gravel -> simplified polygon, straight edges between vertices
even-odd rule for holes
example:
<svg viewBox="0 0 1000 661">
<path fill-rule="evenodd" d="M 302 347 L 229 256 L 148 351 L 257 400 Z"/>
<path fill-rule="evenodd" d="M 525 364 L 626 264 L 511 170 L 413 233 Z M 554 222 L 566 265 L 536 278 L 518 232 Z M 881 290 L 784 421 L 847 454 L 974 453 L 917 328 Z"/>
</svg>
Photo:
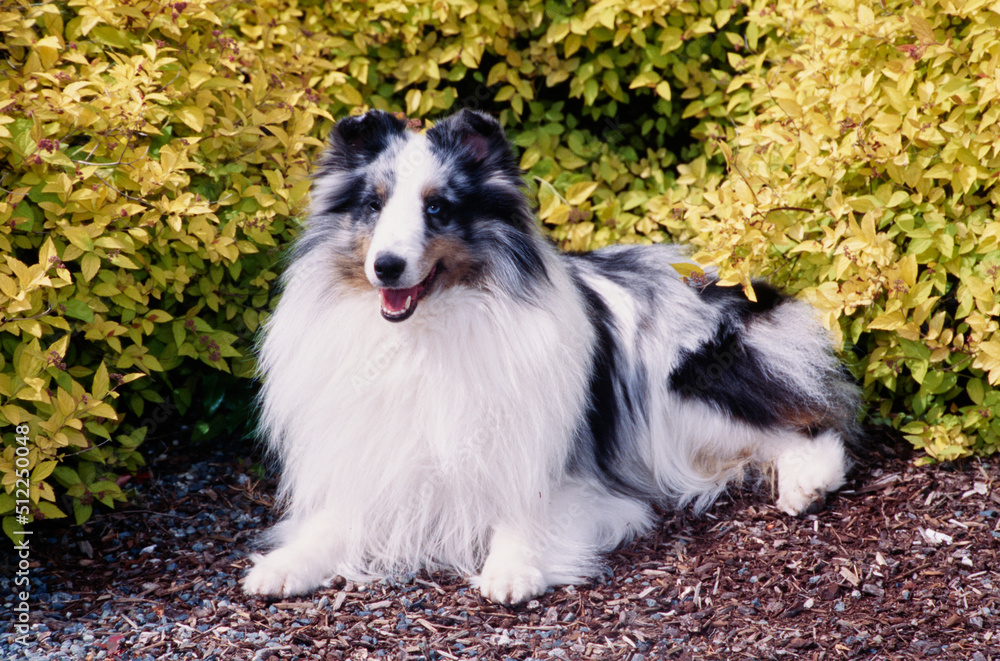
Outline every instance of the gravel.
<svg viewBox="0 0 1000 661">
<path fill-rule="evenodd" d="M 37 526 L 31 542 L 30 627 L 26 646 L 18 644 L 10 616 L 0 630 L 0 659 L 73 659 L 391 659 L 617 659 L 637 661 L 660 659 L 951 659 L 1000 660 L 1000 488 L 1000 470 L 993 460 L 929 468 L 917 466 L 898 443 L 879 444 L 849 485 L 821 513 L 793 520 L 773 509 L 764 493 L 733 493 L 700 517 L 666 512 L 658 532 L 609 556 L 607 569 L 590 584 L 555 589 L 515 609 L 487 603 L 461 578 L 446 574 L 415 574 L 367 585 L 339 582 L 306 598 L 271 601 L 245 597 L 238 587 L 256 534 L 272 522 L 273 480 L 257 478 L 248 446 L 233 443 L 220 447 L 147 449 L 152 473 L 137 480 L 130 508 L 96 515 L 79 527 Z M 19 603 L 15 584 L 16 556 L 10 552 L 0 584 L 0 598 L 8 615 Z"/>
</svg>

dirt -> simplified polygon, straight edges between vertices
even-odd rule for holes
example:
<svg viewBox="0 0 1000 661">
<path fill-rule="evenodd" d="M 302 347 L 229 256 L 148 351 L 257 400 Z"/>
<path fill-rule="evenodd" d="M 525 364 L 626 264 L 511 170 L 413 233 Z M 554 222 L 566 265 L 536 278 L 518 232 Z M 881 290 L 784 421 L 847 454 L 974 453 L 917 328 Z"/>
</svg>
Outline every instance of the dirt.
<svg viewBox="0 0 1000 661">
<path fill-rule="evenodd" d="M 32 569 L 39 596 L 32 604 L 32 633 L 26 647 L 9 639 L 0 646 L 4 658 L 229 659 L 685 659 L 1000 659 L 1000 515 L 1000 469 L 995 461 L 975 460 L 958 465 L 918 467 L 900 443 L 880 442 L 871 446 L 865 463 L 821 513 L 793 519 L 777 511 L 759 488 L 727 496 L 702 516 L 666 511 L 657 532 L 610 555 L 605 572 L 586 585 L 557 588 L 526 604 L 511 608 L 487 602 L 460 577 L 444 574 L 407 576 L 370 585 L 337 583 L 306 598 L 270 601 L 243 596 L 237 583 L 248 566 L 252 539 L 270 523 L 274 483 L 255 476 L 251 465 L 237 458 L 248 448 L 236 445 L 183 458 L 177 448 L 161 453 L 128 509 L 98 514 L 83 527 L 40 529 L 32 549 Z"/>
</svg>

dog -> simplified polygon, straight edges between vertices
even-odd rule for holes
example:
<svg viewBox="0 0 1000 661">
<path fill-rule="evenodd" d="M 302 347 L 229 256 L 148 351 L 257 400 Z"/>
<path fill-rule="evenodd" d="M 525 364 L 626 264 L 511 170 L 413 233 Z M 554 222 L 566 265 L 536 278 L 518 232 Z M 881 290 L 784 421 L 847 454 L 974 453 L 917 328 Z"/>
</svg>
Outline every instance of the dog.
<svg viewBox="0 0 1000 661">
<path fill-rule="evenodd" d="M 293 246 L 278 306 L 265 325 L 259 347 L 261 428 L 269 451 L 280 467 L 278 498 L 284 517 L 269 533 L 270 552 L 255 559 L 242 585 L 246 593 L 274 597 L 309 593 L 338 575 L 359 581 L 423 570 L 449 569 L 464 574 L 490 600 L 511 605 L 538 596 L 554 585 L 580 583 L 601 569 L 600 555 L 652 529 L 655 506 L 706 508 L 732 483 L 751 473 L 776 475 L 777 508 L 792 515 L 808 512 L 844 483 L 858 405 L 857 387 L 843 368 L 812 308 L 760 282 L 753 302 L 737 288 L 682 278 L 673 265 L 690 263 L 680 247 L 664 245 L 610 247 L 586 253 L 561 253 L 540 233 L 515 153 L 496 119 L 464 109 L 420 133 L 392 114 L 376 111 L 337 122 L 315 174 L 309 219 Z"/>
</svg>

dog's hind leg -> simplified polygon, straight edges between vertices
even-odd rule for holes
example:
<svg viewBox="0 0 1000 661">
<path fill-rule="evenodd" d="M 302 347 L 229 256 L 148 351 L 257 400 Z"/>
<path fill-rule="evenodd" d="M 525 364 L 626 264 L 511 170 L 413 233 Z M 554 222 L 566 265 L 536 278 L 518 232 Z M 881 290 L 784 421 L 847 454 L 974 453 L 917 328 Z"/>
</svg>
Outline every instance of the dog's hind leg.
<svg viewBox="0 0 1000 661">
<path fill-rule="evenodd" d="M 809 513 L 821 507 L 826 494 L 839 488 L 844 484 L 848 461 L 843 440 L 836 431 L 827 431 L 812 439 L 798 433 L 789 432 L 789 438 L 783 442 L 773 463 L 777 473 L 778 498 L 775 505 L 790 515 Z"/>
</svg>

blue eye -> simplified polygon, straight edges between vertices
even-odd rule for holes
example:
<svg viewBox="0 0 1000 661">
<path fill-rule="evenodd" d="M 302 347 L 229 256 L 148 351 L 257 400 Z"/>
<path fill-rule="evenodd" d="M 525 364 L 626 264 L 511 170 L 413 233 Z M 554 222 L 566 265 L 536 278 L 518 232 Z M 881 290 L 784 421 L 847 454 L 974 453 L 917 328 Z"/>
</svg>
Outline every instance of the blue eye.
<svg viewBox="0 0 1000 661">
<path fill-rule="evenodd" d="M 440 213 L 441 209 L 440 205 L 436 203 L 429 203 L 426 207 L 426 212 L 431 215 L 435 215 Z"/>
</svg>

